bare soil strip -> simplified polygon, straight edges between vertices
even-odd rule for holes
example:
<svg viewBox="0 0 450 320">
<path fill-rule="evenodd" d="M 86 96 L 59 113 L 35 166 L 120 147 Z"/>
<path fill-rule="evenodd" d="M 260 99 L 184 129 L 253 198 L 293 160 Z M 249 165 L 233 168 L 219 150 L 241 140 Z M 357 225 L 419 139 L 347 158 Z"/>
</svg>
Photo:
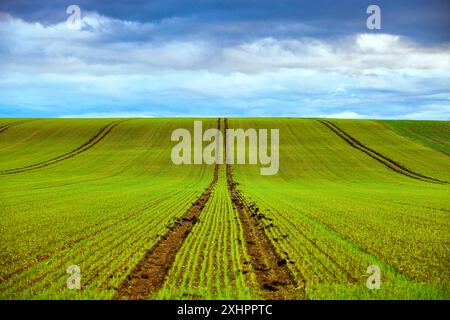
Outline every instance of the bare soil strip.
<svg viewBox="0 0 450 320">
<path fill-rule="evenodd" d="M 237 183 L 233 180 L 231 164 L 226 164 L 226 171 L 228 188 L 233 205 L 239 214 L 243 229 L 248 252 L 254 272 L 264 298 L 272 300 L 278 300 L 297 299 L 304 298 L 304 283 L 298 287 L 294 278 L 287 265 L 289 263 L 287 259 L 281 257 L 267 236 L 264 230 L 265 226 L 261 223 L 266 217 L 254 204 L 250 204 L 236 187 Z M 225 131 L 228 127 L 228 122 L 225 118 Z"/>
<path fill-rule="evenodd" d="M 120 286 L 117 291 L 115 299 L 126 300 L 141 300 L 148 299 L 151 292 L 155 292 L 162 287 L 164 283 L 178 252 L 181 248 L 185 240 L 197 222 L 217 182 L 218 176 L 219 165 L 215 164 L 213 180 L 198 199 L 192 204 L 183 217 L 179 219 L 172 227 L 167 234 L 163 235 L 157 243 L 145 254 L 143 258 Z M 220 117 L 217 124 L 220 130 Z"/>
<path fill-rule="evenodd" d="M 105 138 L 115 127 L 124 122 L 129 120 L 119 120 L 110 123 L 101 129 L 92 137 L 86 142 L 82 145 L 75 149 L 69 152 L 54 158 L 38 163 L 18 168 L 10 169 L 1 171 L 0 175 L 14 174 L 37 169 L 45 167 L 59 162 L 68 159 L 86 151 L 93 147 Z"/>
<path fill-rule="evenodd" d="M 1 126 L 0 127 L 0 133 L 1 133 L 12 127 L 16 126 L 25 122 L 31 121 L 29 120 L 25 120 L 23 121 L 19 121 L 11 123 Z"/>
<path fill-rule="evenodd" d="M 366 146 L 362 143 L 331 122 L 324 120 L 317 120 L 319 121 L 341 138 L 351 146 L 357 149 L 371 157 L 384 165 L 391 170 L 398 173 L 408 177 L 420 180 L 426 182 L 433 183 L 448 184 L 448 182 L 437 179 L 420 174 L 409 169 L 399 163 Z"/>
</svg>

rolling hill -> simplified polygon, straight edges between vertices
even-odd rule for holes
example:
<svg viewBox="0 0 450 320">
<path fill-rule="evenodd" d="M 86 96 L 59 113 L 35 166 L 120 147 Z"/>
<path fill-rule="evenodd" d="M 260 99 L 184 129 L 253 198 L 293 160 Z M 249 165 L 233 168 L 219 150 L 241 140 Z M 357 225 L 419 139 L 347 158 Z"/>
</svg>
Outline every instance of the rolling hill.
<svg viewBox="0 0 450 320">
<path fill-rule="evenodd" d="M 280 129 L 280 166 L 278 174 L 271 176 L 260 175 L 260 166 L 247 164 L 175 165 L 171 162 L 171 133 L 178 128 L 192 128 L 193 119 L 0 119 L 0 299 L 113 299 L 242 299 L 257 298 L 278 299 L 448 299 L 450 295 L 450 235 L 449 122 L 263 118 L 202 119 L 204 128 Z M 69 265 L 80 265 L 82 290 L 71 290 L 66 287 Z M 367 267 L 375 264 L 381 271 L 381 287 L 377 290 L 367 289 Z"/>
</svg>

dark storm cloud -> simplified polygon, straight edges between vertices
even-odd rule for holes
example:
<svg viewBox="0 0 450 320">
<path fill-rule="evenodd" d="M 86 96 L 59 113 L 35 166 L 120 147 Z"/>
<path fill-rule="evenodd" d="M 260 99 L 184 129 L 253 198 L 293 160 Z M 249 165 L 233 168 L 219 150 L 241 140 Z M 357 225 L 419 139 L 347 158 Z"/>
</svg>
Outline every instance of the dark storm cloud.
<svg viewBox="0 0 450 320">
<path fill-rule="evenodd" d="M 167 20 L 178 18 L 180 23 L 168 24 L 155 35 L 141 34 L 143 38 L 150 37 L 169 38 L 190 37 L 234 41 L 249 40 L 262 37 L 292 38 L 305 36 L 331 38 L 365 32 L 366 7 L 371 4 L 378 4 L 382 10 L 382 32 L 407 36 L 419 42 L 450 42 L 450 17 L 450 0 L 407 0 L 397 1 L 349 0 L 345 1 L 325 0 L 308 1 L 304 0 L 277 0 L 232 0 L 210 1 L 202 0 L 108 1 L 74 0 L 62 1 L 42 0 L 38 2 L 23 0 L 2 0 L 0 4 L 0 10 L 27 21 L 51 24 L 66 20 L 65 8 L 71 4 L 77 4 L 85 11 L 93 11 L 108 17 L 126 21 L 162 23 Z"/>
</svg>

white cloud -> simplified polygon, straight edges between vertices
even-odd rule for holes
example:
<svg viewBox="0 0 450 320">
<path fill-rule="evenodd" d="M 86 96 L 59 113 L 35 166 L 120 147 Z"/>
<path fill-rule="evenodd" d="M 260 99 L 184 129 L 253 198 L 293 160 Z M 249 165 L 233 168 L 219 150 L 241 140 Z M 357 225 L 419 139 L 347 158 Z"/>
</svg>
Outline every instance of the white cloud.
<svg viewBox="0 0 450 320">
<path fill-rule="evenodd" d="M 64 103 L 82 104 L 84 97 L 137 104 L 154 103 L 166 103 L 177 99 L 194 104 L 226 102 L 231 110 L 238 107 L 242 111 L 270 115 L 275 107 L 284 107 L 278 114 L 309 114 L 353 118 L 388 116 L 430 117 L 449 118 L 448 99 L 442 99 L 443 94 L 450 91 L 450 46 L 426 47 L 396 35 L 382 34 L 361 34 L 337 40 L 323 40 L 310 38 L 290 39 L 263 38 L 241 43 L 223 43 L 209 39 L 172 38 L 165 40 L 151 38 L 162 28 L 183 23 L 176 18 L 166 20 L 158 24 L 123 21 L 104 17 L 94 13 L 84 13 L 81 31 L 68 30 L 65 22 L 48 26 L 27 22 L 4 14 L 0 16 L 0 85 L 0 105 L 31 105 L 37 101 L 57 105 L 62 98 Z M 437 108 L 421 109 L 413 105 L 418 101 L 424 105 L 433 105 Z M 400 111 L 390 112 L 397 106 L 408 106 Z M 81 113 L 92 115 L 106 114 L 89 111 Z M 117 114 L 144 115 L 148 113 L 120 113 Z M 325 107 L 332 112 L 319 111 Z M 217 27 L 224 29 L 231 27 L 226 25 Z M 367 110 L 361 110 L 361 106 L 366 106 Z M 70 96 L 73 102 L 63 96 Z M 386 110 L 379 110 L 382 104 Z M 298 24 L 299 29 L 306 27 Z"/>
<path fill-rule="evenodd" d="M 144 113 L 140 112 L 136 113 L 124 112 L 90 112 L 88 113 L 75 114 L 71 115 L 72 114 L 64 115 L 60 116 L 60 118 L 151 118 L 156 116 L 153 114 Z"/>
<path fill-rule="evenodd" d="M 359 119 L 370 118 L 370 116 L 360 114 L 350 111 L 346 111 L 338 113 L 323 115 L 319 117 L 328 118 L 347 119 Z"/>
<path fill-rule="evenodd" d="M 420 120 L 418 119 L 427 120 L 440 119 L 450 121 L 450 105 L 425 105 L 419 110 L 415 112 L 405 114 L 400 116 L 401 119 L 405 119 Z"/>
<path fill-rule="evenodd" d="M 17 71 L 16 67 L 24 72 L 28 69 L 35 72 L 71 73 L 75 72 L 95 74 L 114 73 L 151 73 L 157 70 L 204 70 L 223 72 L 257 73 L 283 69 L 304 69 L 356 74 L 373 73 L 381 73 L 387 69 L 403 73 L 408 72 L 438 72 L 443 70 L 447 75 L 450 68 L 450 46 L 432 48 L 422 47 L 396 35 L 382 34 L 361 34 L 338 41 L 327 41 L 308 38 L 285 40 L 265 38 L 243 43 L 226 45 L 212 41 L 194 40 L 183 40 L 153 41 L 149 39 L 141 41 L 140 37 L 160 27 L 154 24 L 123 21 L 104 17 L 94 13 L 85 13 L 82 19 L 82 29 L 78 31 L 68 29 L 65 22 L 47 26 L 36 23 L 29 23 L 4 14 L 0 20 L 0 27 L 3 31 L 0 36 L 3 44 L 8 50 L 1 64 L 5 69 Z"/>
</svg>

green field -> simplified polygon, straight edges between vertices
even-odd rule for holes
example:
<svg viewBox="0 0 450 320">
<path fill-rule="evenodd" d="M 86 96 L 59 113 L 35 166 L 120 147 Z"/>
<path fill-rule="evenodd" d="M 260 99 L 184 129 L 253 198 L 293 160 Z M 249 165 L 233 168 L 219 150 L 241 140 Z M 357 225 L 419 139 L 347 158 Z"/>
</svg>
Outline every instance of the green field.
<svg viewBox="0 0 450 320">
<path fill-rule="evenodd" d="M 226 165 L 174 165 L 171 161 L 171 132 L 178 128 L 192 129 L 193 119 L 49 119 L 0 119 L 0 299 L 112 299 L 153 249 L 175 234 L 185 215 L 213 181 L 214 186 L 205 203 L 200 206 L 199 215 L 174 252 L 162 282 L 146 291 L 148 299 L 450 299 L 450 122 L 412 121 L 330 120 L 328 125 L 318 119 L 228 119 L 229 128 L 274 128 L 280 131 L 280 168 L 278 174 L 271 176 L 260 175 L 260 165 L 233 165 L 228 167 L 233 177 L 227 176 Z M 66 287 L 68 265 L 78 265 L 81 270 L 81 290 L 71 290 Z M 377 265 L 381 271 L 381 288 L 371 290 L 366 287 L 368 265 Z M 203 119 L 203 129 L 217 127 L 217 119 Z M 242 210 L 233 197 L 232 180 L 242 200 Z M 266 268 L 261 268 L 255 252 L 260 252 Z M 277 276 L 287 274 L 290 281 L 277 281 Z M 271 264 L 274 257 L 279 261 L 279 269 Z M 263 254 L 268 243 L 271 252 Z"/>
</svg>

